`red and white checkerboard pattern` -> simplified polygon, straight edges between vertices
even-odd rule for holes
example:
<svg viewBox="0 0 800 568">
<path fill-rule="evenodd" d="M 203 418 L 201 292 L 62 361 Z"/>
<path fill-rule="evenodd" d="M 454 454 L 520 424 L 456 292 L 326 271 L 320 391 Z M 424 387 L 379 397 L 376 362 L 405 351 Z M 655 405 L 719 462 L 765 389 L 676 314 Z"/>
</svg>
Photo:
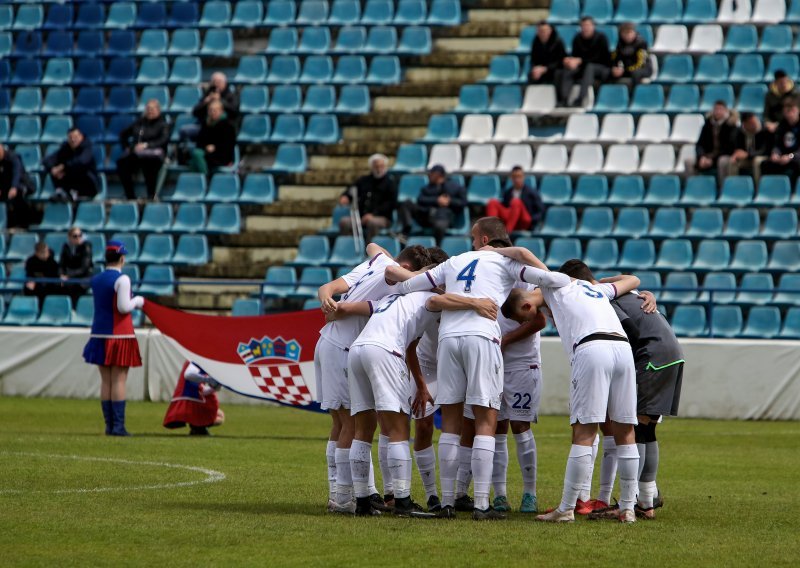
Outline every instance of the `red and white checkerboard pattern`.
<svg viewBox="0 0 800 568">
<path fill-rule="evenodd" d="M 304 380 L 299 364 L 295 363 L 283 363 L 285 364 L 253 365 L 248 367 L 253 378 L 260 390 L 280 402 L 295 405 L 304 406 L 312 403 L 312 396 Z"/>
</svg>

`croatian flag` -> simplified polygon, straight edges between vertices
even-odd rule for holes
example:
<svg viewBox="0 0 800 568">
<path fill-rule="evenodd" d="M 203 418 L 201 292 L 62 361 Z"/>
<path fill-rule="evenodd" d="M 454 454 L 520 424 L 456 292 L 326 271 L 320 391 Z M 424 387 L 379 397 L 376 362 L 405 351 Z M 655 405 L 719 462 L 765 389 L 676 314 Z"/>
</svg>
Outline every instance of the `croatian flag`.
<svg viewBox="0 0 800 568">
<path fill-rule="evenodd" d="M 224 387 L 240 394 L 306 410 L 321 411 L 317 398 L 313 356 L 320 329 L 325 323 L 321 311 L 313 310 L 273 315 L 246 317 L 232 317 L 199 315 L 168 308 L 146 299 L 143 310 L 153 323 L 186 359 L 193 362 Z"/>
</svg>

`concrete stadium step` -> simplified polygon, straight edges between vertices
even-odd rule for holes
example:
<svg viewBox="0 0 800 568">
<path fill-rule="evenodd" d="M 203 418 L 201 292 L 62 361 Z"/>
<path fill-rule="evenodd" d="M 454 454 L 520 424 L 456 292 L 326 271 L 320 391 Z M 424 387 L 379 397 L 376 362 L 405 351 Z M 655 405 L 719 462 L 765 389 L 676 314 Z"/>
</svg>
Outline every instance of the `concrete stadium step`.
<svg viewBox="0 0 800 568">
<path fill-rule="evenodd" d="M 245 232 L 256 231 L 268 231 L 272 232 L 281 231 L 300 231 L 312 233 L 325 228 L 327 225 L 318 215 L 326 213 L 323 211 L 308 212 L 310 216 L 270 215 L 259 215 L 247 216 L 245 219 Z M 324 206 L 324 203 L 320 203 L 319 206 Z"/>
<path fill-rule="evenodd" d="M 419 127 L 428 123 L 418 117 L 419 111 L 392 112 L 388 111 L 375 112 L 365 115 L 361 126 L 346 127 L 343 131 L 344 138 L 349 141 L 364 142 L 404 139 L 417 136 Z"/>
<path fill-rule="evenodd" d="M 302 202 L 298 205 L 307 206 L 307 201 L 313 201 L 326 202 L 337 197 L 341 194 L 342 188 L 338 186 L 308 185 L 296 185 L 282 184 L 279 189 L 280 201 L 266 207 L 265 211 L 273 211 L 278 207 L 282 205 L 288 205 L 288 202 Z"/>
<path fill-rule="evenodd" d="M 475 83 L 486 77 L 488 69 L 486 66 L 476 66 L 474 67 L 460 67 L 456 68 L 434 67 L 417 67 L 408 69 L 405 74 L 405 80 L 412 83 L 417 82 L 433 82 L 431 81 L 446 82 Z"/>
<path fill-rule="evenodd" d="M 218 246 L 213 248 L 212 253 L 212 262 L 220 264 L 231 264 L 236 263 L 241 264 L 258 263 L 275 264 L 284 263 L 293 259 L 296 255 L 297 249 L 294 247 L 278 247 L 258 248 L 232 247 Z"/>
<path fill-rule="evenodd" d="M 350 171 L 345 170 L 333 171 L 308 171 L 302 174 L 296 174 L 290 177 L 293 183 L 311 185 L 329 185 L 333 184 L 338 185 L 344 190 L 345 187 L 353 182 L 354 178 L 366 171 L 362 164 L 358 169 Z"/>
<path fill-rule="evenodd" d="M 518 38 L 512 37 L 458 37 L 454 38 L 437 38 L 434 43 L 436 53 L 431 55 L 436 55 L 440 53 L 447 54 L 465 55 L 471 55 L 493 53 L 501 53 L 515 49 L 518 43 Z"/>
<path fill-rule="evenodd" d="M 491 8 L 489 9 L 471 9 L 468 13 L 468 23 L 489 22 L 512 22 L 535 23 L 547 17 L 549 10 L 538 8 L 503 9 L 501 10 Z"/>
<path fill-rule="evenodd" d="M 181 275 L 190 278 L 209 278 L 213 279 L 222 278 L 231 278 L 251 280 L 258 280 L 263 279 L 266 272 L 270 266 L 279 265 L 283 262 L 261 262 L 246 264 L 238 264 L 228 263 L 222 264 L 211 262 L 211 263 L 197 267 L 182 270 Z"/>
<path fill-rule="evenodd" d="M 522 21 L 478 21 L 468 22 L 460 26 L 449 28 L 442 28 L 436 31 L 436 38 L 471 37 L 518 37 L 523 28 L 536 22 L 540 18 L 535 18 L 531 17 Z M 546 16 L 547 12 L 541 12 L 542 16 Z"/>
<path fill-rule="evenodd" d="M 391 140 L 376 140 L 354 141 L 340 142 L 335 145 L 323 146 L 315 153 L 330 156 L 368 156 L 374 153 L 382 153 L 388 155 L 395 155 L 401 143 L 405 141 L 405 136 L 401 139 L 394 138 Z"/>
<path fill-rule="evenodd" d="M 553 1 L 558 0 L 470 0 L 463 5 L 470 10 L 493 9 L 501 10 L 520 9 L 539 9 L 549 13 L 549 8 Z"/>
<path fill-rule="evenodd" d="M 390 112 L 417 113 L 421 111 L 435 113 L 446 112 L 452 109 L 457 103 L 458 99 L 455 97 L 432 97 L 428 96 L 422 97 L 409 96 L 405 97 L 378 96 L 373 99 L 373 112 Z"/>
</svg>

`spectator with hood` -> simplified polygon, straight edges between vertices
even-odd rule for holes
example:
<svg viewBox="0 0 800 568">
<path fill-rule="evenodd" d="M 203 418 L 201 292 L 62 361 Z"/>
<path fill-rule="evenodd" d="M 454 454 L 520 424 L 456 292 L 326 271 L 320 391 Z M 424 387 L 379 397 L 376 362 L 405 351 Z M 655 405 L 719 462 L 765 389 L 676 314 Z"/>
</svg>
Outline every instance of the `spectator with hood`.
<svg viewBox="0 0 800 568">
<path fill-rule="evenodd" d="M 562 66 L 566 53 L 564 43 L 553 26 L 545 21 L 538 23 L 537 33 L 532 45 L 531 54 L 531 69 L 529 77 L 530 83 L 539 83 L 554 84 L 556 73 Z"/>
</svg>

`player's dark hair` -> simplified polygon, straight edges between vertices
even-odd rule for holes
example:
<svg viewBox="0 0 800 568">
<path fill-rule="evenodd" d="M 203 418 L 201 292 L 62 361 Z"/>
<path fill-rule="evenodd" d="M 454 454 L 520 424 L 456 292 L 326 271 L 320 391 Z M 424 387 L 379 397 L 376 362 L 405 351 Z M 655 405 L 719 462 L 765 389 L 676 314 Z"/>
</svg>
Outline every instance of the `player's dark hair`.
<svg viewBox="0 0 800 568">
<path fill-rule="evenodd" d="M 413 245 L 403 249 L 396 259 L 397 263 L 407 263 L 412 271 L 416 271 L 432 263 L 427 249 L 420 245 Z"/>
<path fill-rule="evenodd" d="M 439 247 L 434 247 L 426 248 L 430 258 L 431 264 L 435 264 L 437 265 L 447 261 L 449 259 L 449 255 L 445 251 Z"/>
<path fill-rule="evenodd" d="M 121 260 L 122 256 L 119 252 L 112 250 L 105 250 L 105 262 L 108 264 L 117 264 Z"/>
<path fill-rule="evenodd" d="M 503 221 L 497 217 L 483 217 L 474 222 L 474 226 L 478 229 L 480 236 L 486 236 L 490 245 L 498 247 L 499 245 L 491 244 L 495 241 L 503 241 L 508 244 L 502 246 L 511 246 L 511 241 Z"/>
<path fill-rule="evenodd" d="M 565 262 L 557 271 L 574 278 L 590 282 L 596 279 L 587 265 L 579 259 L 572 259 Z"/>
<path fill-rule="evenodd" d="M 501 307 L 501 312 L 504 317 L 508 319 L 512 319 L 512 315 L 515 313 L 516 308 L 522 297 L 522 292 L 519 288 L 515 288 L 511 290 L 511 291 L 505 301 Z"/>
</svg>

